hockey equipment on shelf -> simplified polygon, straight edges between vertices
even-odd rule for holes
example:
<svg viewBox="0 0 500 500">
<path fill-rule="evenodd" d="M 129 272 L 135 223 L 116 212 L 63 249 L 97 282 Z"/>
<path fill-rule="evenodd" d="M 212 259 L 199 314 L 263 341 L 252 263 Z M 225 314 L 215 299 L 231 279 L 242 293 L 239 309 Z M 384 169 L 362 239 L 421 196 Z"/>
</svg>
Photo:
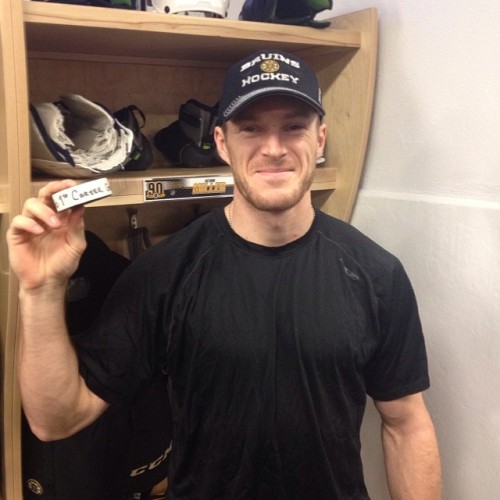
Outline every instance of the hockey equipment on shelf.
<svg viewBox="0 0 500 500">
<path fill-rule="evenodd" d="M 124 170 L 130 171 L 145 170 L 150 167 L 153 161 L 153 156 L 152 147 L 149 141 L 141 131 L 145 124 L 146 119 L 144 114 L 136 105 L 129 105 L 114 113 L 114 116 L 120 123 L 133 132 L 133 143 L 132 150 L 129 155 L 128 161 L 124 165 Z"/>
<path fill-rule="evenodd" d="M 146 10 L 141 8 L 140 0 L 34 0 L 36 1 L 40 1 L 57 3 L 78 5 L 85 6 L 105 7 L 110 8 L 132 9 L 141 10 Z"/>
<path fill-rule="evenodd" d="M 141 131 L 145 123 L 145 115 L 136 105 L 129 105 L 112 114 L 103 106 L 76 94 L 63 96 L 55 103 L 30 104 L 30 128 L 32 163 L 34 169 L 53 176 L 62 177 L 87 178 L 123 170 L 146 170 L 153 162 L 152 146 Z"/>
<path fill-rule="evenodd" d="M 325 28 L 329 26 L 331 22 L 315 20 L 314 17 L 320 12 L 331 9 L 333 4 L 333 0 L 245 0 L 239 17 L 242 20 L 308 26 L 316 28 Z"/>
<path fill-rule="evenodd" d="M 132 131 L 123 125 L 102 106 L 76 94 L 61 96 L 59 102 L 35 104 L 30 104 L 30 119 L 31 155 L 33 168 L 53 176 L 80 178 L 111 173 L 123 169 L 130 157 L 133 147 L 134 135 Z"/>
<path fill-rule="evenodd" d="M 229 6 L 229 0 L 150 0 L 154 11 L 161 13 L 174 14 L 180 14 L 195 15 L 207 17 L 226 18 Z"/>
<path fill-rule="evenodd" d="M 191 167 L 201 167 L 223 163 L 217 154 L 213 134 L 217 120 L 218 110 L 217 106 L 210 107 L 194 99 L 190 99 L 180 106 L 179 119 L 157 132 L 154 138 L 154 144 L 170 162 L 176 165 Z"/>
</svg>

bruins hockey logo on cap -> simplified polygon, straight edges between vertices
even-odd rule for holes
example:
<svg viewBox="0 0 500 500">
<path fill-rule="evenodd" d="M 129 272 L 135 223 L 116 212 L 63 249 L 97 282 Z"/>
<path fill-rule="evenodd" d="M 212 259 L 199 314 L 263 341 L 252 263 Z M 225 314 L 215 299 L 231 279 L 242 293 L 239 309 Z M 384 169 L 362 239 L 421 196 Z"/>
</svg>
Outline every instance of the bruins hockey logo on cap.
<svg viewBox="0 0 500 500">
<path fill-rule="evenodd" d="M 260 98 L 271 95 L 285 95 L 299 99 L 308 104 L 322 116 L 325 114 L 321 101 L 321 93 L 315 72 L 306 62 L 292 54 L 277 50 L 257 51 L 237 63 L 230 68 L 225 79 L 219 105 L 219 124 L 229 120 L 245 107 Z"/>
<path fill-rule="evenodd" d="M 279 63 L 277 61 L 273 60 L 268 60 L 261 63 L 260 67 L 263 72 L 270 73 L 274 73 L 278 71 L 279 71 L 280 67 Z"/>
</svg>

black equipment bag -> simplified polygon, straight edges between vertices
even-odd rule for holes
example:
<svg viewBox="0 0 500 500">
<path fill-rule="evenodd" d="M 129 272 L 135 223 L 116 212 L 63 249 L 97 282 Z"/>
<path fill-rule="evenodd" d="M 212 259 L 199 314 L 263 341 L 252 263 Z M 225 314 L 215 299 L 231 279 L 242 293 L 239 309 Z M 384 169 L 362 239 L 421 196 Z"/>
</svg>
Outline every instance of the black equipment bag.
<svg viewBox="0 0 500 500">
<path fill-rule="evenodd" d="M 239 17 L 243 20 L 252 21 L 308 26 L 316 28 L 325 28 L 332 24 L 328 21 L 322 21 L 314 19 L 317 14 L 323 11 L 331 9 L 333 5 L 333 0 L 245 0 Z"/>
<path fill-rule="evenodd" d="M 23 487 L 24 499 L 67 500 L 111 500 L 144 499 L 155 485 L 167 477 L 168 459 L 171 442 L 172 420 L 167 388 L 167 377 L 162 373 L 158 373 L 150 388 L 142 394 L 129 406 L 111 406 L 97 421 L 69 438 L 50 442 L 41 442 L 31 431 L 24 416 L 22 421 Z M 79 265 L 68 286 L 66 318 L 70 334 L 74 336 L 84 331 L 91 323 L 97 314 L 111 286 L 130 261 L 109 249 L 97 235 L 86 231 L 87 246 Z"/>
<path fill-rule="evenodd" d="M 204 167 L 212 165 L 219 165 L 223 162 L 218 155 L 214 139 L 214 130 L 217 122 L 218 112 L 218 105 L 210 106 L 194 99 L 190 99 L 180 106 L 178 119 L 166 127 L 158 131 L 154 137 L 154 144 L 167 160 L 174 164 L 189 167 Z"/>
</svg>

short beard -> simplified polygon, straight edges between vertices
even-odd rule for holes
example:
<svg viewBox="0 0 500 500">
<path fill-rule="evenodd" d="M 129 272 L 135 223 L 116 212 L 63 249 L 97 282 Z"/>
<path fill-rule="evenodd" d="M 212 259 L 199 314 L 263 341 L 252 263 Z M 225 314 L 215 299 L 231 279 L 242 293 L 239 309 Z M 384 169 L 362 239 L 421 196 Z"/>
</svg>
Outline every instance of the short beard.
<svg viewBox="0 0 500 500">
<path fill-rule="evenodd" d="M 268 193 L 262 195 L 249 185 L 249 183 L 244 181 L 234 172 L 234 179 L 235 187 L 246 201 L 252 206 L 261 211 L 268 211 L 279 212 L 289 210 L 298 204 L 310 189 L 314 178 L 314 171 L 311 171 L 310 175 L 301 182 L 293 191 L 284 193 L 278 192 L 271 195 Z"/>
</svg>

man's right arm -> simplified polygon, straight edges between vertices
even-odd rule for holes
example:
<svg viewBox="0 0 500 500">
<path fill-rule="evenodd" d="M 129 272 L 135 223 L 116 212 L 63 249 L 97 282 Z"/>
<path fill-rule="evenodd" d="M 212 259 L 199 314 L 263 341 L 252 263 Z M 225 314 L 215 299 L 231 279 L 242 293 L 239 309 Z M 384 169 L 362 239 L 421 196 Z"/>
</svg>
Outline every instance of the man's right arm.
<svg viewBox="0 0 500 500">
<path fill-rule="evenodd" d="M 68 280 L 75 271 L 85 246 L 83 206 L 60 213 L 55 212 L 51 194 L 75 184 L 74 181 L 59 181 L 50 183 L 40 190 L 38 197 L 27 200 L 20 215 L 14 217 L 7 233 L 10 264 L 19 281 L 19 296 L 21 316 L 21 329 L 19 343 L 19 379 L 23 409 L 34 433 L 43 441 L 64 438 L 88 425 L 104 412 L 108 405 L 88 389 L 79 373 L 77 357 L 68 334 L 65 322 L 65 296 Z"/>
</svg>

